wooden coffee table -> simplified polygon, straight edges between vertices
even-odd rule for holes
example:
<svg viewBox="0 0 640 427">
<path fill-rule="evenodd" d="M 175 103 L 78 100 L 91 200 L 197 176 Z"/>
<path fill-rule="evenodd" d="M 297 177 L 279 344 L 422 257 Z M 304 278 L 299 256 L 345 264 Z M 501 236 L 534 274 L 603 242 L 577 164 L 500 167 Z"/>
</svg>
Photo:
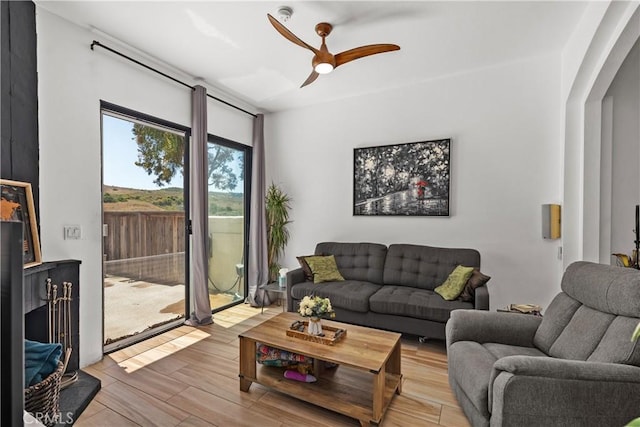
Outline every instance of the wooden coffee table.
<svg viewBox="0 0 640 427">
<path fill-rule="evenodd" d="M 240 334 L 240 390 L 247 392 L 253 382 L 263 385 L 294 397 L 359 420 L 362 426 L 380 423 L 385 412 L 395 394 L 401 394 L 401 334 L 325 320 L 323 325 L 346 329 L 348 335 L 334 345 L 318 343 L 287 335 L 286 331 L 295 320 L 302 320 L 298 314 L 286 312 L 278 315 Z M 256 364 L 256 342 L 314 358 L 316 362 L 323 361 L 339 364 L 338 369 L 321 370 L 323 363 L 316 363 L 314 375 L 319 379 L 314 383 L 306 383 L 285 379 L 282 368 L 269 367 Z"/>
</svg>

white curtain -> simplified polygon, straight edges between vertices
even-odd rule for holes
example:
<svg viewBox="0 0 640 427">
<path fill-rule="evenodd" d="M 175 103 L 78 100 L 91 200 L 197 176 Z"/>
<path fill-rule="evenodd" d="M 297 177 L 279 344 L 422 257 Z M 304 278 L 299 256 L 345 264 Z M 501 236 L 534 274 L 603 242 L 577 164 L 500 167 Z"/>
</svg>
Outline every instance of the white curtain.
<svg viewBox="0 0 640 427">
<path fill-rule="evenodd" d="M 246 301 L 252 305 L 260 305 L 265 294 L 264 292 L 257 294 L 258 286 L 268 283 L 267 238 L 267 231 L 265 201 L 266 192 L 265 175 L 264 132 L 264 118 L 263 114 L 258 114 L 254 120 L 253 133 L 253 155 L 250 216 L 249 245 L 248 279 L 249 291 Z"/>
<path fill-rule="evenodd" d="M 207 208 L 206 204 L 208 192 L 207 107 L 207 97 L 205 88 L 198 85 L 194 87 L 192 102 L 192 124 L 190 174 L 191 193 L 190 204 L 192 227 L 192 234 L 191 238 L 192 244 L 191 258 L 193 270 L 190 285 L 190 303 L 191 313 L 189 318 L 185 323 L 192 326 L 212 324 L 211 308 L 208 290 L 208 261 L 207 257 L 208 251 L 208 233 Z"/>
</svg>

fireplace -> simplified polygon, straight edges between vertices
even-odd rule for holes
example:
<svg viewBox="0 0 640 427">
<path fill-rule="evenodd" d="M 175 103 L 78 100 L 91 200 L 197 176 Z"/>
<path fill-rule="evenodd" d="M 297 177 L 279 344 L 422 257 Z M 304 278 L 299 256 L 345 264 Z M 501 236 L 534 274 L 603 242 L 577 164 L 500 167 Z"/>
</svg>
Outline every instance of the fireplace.
<svg viewBox="0 0 640 427">
<path fill-rule="evenodd" d="M 26 339 L 42 342 L 49 342 L 49 333 L 47 283 L 49 278 L 52 285 L 57 285 L 62 295 L 63 283 L 67 282 L 72 284 L 72 289 L 69 314 L 70 320 L 70 333 L 71 353 L 68 363 L 66 373 L 72 373 L 77 372 L 77 380 L 61 390 L 60 395 L 60 411 L 67 425 L 75 421 L 100 389 L 100 381 L 94 377 L 85 373 L 79 369 L 79 345 L 80 341 L 79 328 L 79 308 L 80 294 L 79 271 L 80 261 L 74 260 L 62 260 L 64 261 L 47 262 L 24 269 L 24 335 Z"/>
<path fill-rule="evenodd" d="M 51 279 L 51 283 L 62 289 L 63 282 L 70 282 L 73 286 L 71 305 L 71 335 L 72 349 L 67 372 L 79 370 L 79 300 L 80 296 L 79 277 L 79 269 L 80 261 L 72 260 L 64 260 L 66 261 L 48 262 L 24 269 L 24 282 L 25 337 L 25 339 L 42 342 L 49 342 L 49 337 L 47 289 L 47 279 Z"/>
</svg>

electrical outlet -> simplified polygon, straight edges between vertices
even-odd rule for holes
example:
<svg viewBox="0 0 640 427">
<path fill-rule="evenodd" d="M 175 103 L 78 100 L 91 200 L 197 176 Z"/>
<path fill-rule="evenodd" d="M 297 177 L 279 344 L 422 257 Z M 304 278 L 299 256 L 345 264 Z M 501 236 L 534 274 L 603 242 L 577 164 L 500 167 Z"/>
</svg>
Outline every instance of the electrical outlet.
<svg viewBox="0 0 640 427">
<path fill-rule="evenodd" d="M 64 239 L 67 240 L 77 240 L 81 239 L 82 235 L 81 227 L 78 225 L 70 225 L 68 226 L 64 226 Z"/>
</svg>

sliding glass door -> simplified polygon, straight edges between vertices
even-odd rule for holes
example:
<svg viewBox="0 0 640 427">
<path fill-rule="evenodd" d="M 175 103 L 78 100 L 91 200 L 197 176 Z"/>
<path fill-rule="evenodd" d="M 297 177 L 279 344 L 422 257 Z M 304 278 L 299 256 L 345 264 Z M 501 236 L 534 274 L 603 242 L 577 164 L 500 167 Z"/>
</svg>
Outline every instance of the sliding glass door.
<svg viewBox="0 0 640 427">
<path fill-rule="evenodd" d="M 106 351 L 111 351 L 183 322 L 188 309 L 184 301 L 189 301 L 189 237 L 186 233 L 188 226 L 190 193 L 187 162 L 190 134 L 189 129 L 103 102 L 102 118 L 103 170 L 104 345 Z M 208 217 L 208 263 L 207 280 L 212 313 L 243 302 L 247 293 L 248 214 L 250 195 L 251 147 L 210 134 L 207 146 L 208 168 L 208 199 L 202 203 Z"/>
<path fill-rule="evenodd" d="M 208 226 L 209 230 L 208 279 L 208 286 L 212 310 L 216 311 L 244 301 L 246 294 L 246 264 L 248 225 L 248 210 L 250 177 L 246 167 L 251 165 L 251 147 L 210 135 L 208 146 Z"/>
</svg>

